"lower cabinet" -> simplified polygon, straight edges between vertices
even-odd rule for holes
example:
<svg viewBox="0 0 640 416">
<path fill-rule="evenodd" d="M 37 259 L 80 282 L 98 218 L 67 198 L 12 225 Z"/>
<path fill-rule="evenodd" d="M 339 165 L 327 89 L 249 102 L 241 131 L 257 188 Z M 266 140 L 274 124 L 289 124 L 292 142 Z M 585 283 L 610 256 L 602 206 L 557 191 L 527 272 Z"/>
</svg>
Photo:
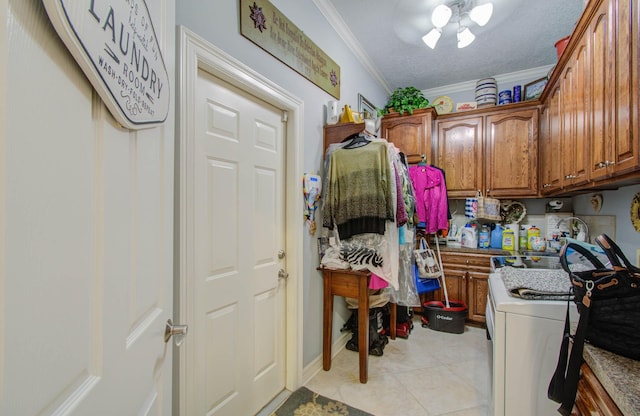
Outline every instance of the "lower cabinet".
<svg viewBox="0 0 640 416">
<path fill-rule="evenodd" d="M 579 380 L 575 404 L 571 414 L 573 416 L 592 415 L 615 416 L 620 416 L 623 414 L 603 387 L 589 366 L 584 362 L 581 367 L 581 376 Z"/>
<path fill-rule="evenodd" d="M 481 325 L 486 324 L 485 313 L 488 290 L 488 278 L 490 270 L 490 254 L 461 252 L 455 251 L 442 251 L 441 255 L 446 285 L 447 292 L 449 300 L 456 300 L 464 302 L 468 308 L 468 322 Z M 434 299 L 444 299 L 444 291 L 441 289 L 434 294 Z"/>
</svg>

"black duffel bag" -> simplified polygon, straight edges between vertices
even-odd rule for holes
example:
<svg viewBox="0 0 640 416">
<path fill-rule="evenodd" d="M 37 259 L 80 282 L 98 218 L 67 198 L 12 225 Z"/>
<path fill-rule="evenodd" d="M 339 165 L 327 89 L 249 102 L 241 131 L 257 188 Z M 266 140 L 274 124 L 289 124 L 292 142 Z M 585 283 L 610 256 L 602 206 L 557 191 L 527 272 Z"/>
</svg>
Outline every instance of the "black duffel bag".
<svg viewBox="0 0 640 416">
<path fill-rule="evenodd" d="M 570 336 L 569 307 L 567 312 L 563 338 L 556 370 L 549 384 L 548 395 L 550 399 L 560 403 L 559 413 L 569 416 L 575 402 L 584 342 L 588 342 L 595 346 L 632 359 L 640 360 L 640 269 L 632 264 L 625 256 L 617 244 L 606 235 L 602 234 L 596 238 L 596 242 L 604 251 L 610 263 L 610 267 L 606 267 L 590 250 L 578 244 L 570 243 L 563 246 L 560 255 L 560 263 L 571 279 L 573 299 L 576 304 L 580 315 L 575 335 Z M 570 267 L 567 255 L 570 249 L 580 254 L 594 268 L 581 271 L 574 271 L 575 267 Z M 568 358 L 569 338 L 573 338 L 573 346 Z"/>
</svg>

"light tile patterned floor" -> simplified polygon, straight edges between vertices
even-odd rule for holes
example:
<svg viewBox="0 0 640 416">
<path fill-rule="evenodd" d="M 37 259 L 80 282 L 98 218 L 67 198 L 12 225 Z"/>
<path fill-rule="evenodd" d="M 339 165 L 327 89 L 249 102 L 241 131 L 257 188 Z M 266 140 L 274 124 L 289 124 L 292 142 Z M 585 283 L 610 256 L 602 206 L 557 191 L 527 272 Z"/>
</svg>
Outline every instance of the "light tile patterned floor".
<svg viewBox="0 0 640 416">
<path fill-rule="evenodd" d="M 467 326 L 463 334 L 453 334 L 431 330 L 420 325 L 420 320 L 414 317 L 414 328 L 408 339 L 397 338 L 387 344 L 381 357 L 369 356 L 369 379 L 367 384 L 359 383 L 358 353 L 344 349 L 333 358 L 331 371 L 321 371 L 307 383 L 306 387 L 320 394 L 343 402 L 378 416 L 486 416 L 491 414 L 491 344 L 486 338 L 485 329 Z"/>
</svg>

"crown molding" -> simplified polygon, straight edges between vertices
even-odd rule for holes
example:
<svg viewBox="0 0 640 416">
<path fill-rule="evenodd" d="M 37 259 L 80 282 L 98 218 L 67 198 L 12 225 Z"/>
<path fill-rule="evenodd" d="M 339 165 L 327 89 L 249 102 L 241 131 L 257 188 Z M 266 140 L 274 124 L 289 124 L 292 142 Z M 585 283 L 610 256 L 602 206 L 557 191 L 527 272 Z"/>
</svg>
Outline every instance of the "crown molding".
<svg viewBox="0 0 640 416">
<path fill-rule="evenodd" d="M 391 94 L 391 88 L 366 52 L 351 31 L 333 5 L 329 0 L 313 0 L 313 2 L 344 42 L 350 50 L 370 74 L 387 93 Z"/>
<path fill-rule="evenodd" d="M 537 79 L 545 76 L 550 72 L 554 65 L 545 66 L 519 71 L 493 76 L 498 84 L 509 84 L 520 81 L 524 79 Z M 422 90 L 424 95 L 434 97 L 456 93 L 472 91 L 475 91 L 476 84 L 477 80 L 473 80 L 429 89 Z"/>
</svg>

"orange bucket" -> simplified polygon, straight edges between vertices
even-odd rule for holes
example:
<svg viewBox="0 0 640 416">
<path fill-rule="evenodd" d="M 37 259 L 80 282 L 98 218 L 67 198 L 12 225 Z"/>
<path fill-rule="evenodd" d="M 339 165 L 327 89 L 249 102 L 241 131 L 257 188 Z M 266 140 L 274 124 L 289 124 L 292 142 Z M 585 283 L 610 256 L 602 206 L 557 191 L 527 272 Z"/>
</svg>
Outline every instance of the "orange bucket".
<svg viewBox="0 0 640 416">
<path fill-rule="evenodd" d="M 557 55 L 558 59 L 560 58 L 570 39 L 570 35 L 559 40 L 555 43 L 555 46 L 557 51 Z"/>
</svg>

